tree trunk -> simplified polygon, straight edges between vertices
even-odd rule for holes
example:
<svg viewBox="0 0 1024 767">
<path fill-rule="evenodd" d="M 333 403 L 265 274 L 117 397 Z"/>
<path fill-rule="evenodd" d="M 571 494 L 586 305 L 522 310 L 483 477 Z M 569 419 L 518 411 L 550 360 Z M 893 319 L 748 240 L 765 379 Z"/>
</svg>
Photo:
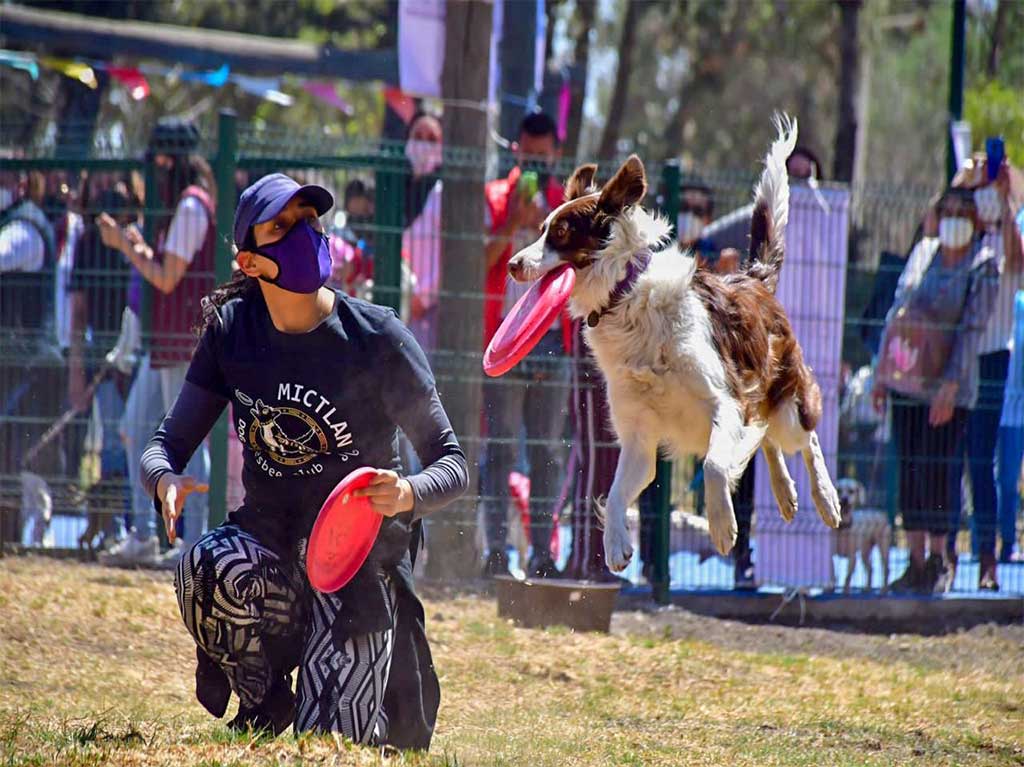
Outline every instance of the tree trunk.
<svg viewBox="0 0 1024 767">
<path fill-rule="evenodd" d="M 986 68 L 988 76 L 994 79 L 998 73 L 999 61 L 999 56 L 1005 30 L 1007 13 L 1009 6 L 1008 0 L 999 0 L 993 27 Z"/>
<path fill-rule="evenodd" d="M 602 159 L 614 157 L 625 112 L 626 99 L 632 67 L 632 53 L 637 25 L 643 10 L 643 4 L 634 0 L 627 2 L 622 34 L 618 49 L 618 60 L 616 76 L 607 118 L 602 135 L 597 156 Z"/>
<path fill-rule="evenodd" d="M 534 86 L 537 21 L 536 6 L 532 3 L 517 3 L 505 0 L 501 40 L 499 44 L 500 86 L 499 94 L 500 104 L 499 128 L 501 135 L 510 140 L 517 140 L 519 126 L 526 112 L 525 104 L 534 90 Z"/>
<path fill-rule="evenodd" d="M 570 71 L 571 100 L 566 138 L 562 153 L 569 158 L 576 158 L 578 154 L 580 134 L 582 129 L 583 111 L 589 65 L 590 41 L 589 35 L 594 24 L 596 0 L 576 0 L 577 32 L 574 49 L 574 63 Z"/>
<path fill-rule="evenodd" d="M 454 106 L 458 103 L 483 103 L 487 99 L 492 3 L 481 0 L 447 3 L 445 57 L 442 79 L 442 95 L 449 105 L 444 112 L 445 145 L 470 151 L 446 164 L 442 205 L 443 257 L 442 294 L 439 323 L 439 352 L 433 360 L 440 394 L 469 463 L 470 488 L 464 498 L 429 521 L 427 576 L 449 582 L 476 576 L 479 561 L 475 547 L 477 488 L 477 461 L 481 419 L 480 356 L 483 333 L 483 308 L 480 300 L 485 274 L 482 226 L 484 219 L 484 197 L 483 193 L 488 116 L 482 108 Z"/>
<path fill-rule="evenodd" d="M 858 115 L 858 91 L 860 84 L 859 12 L 862 6 L 862 0 L 837 0 L 840 12 L 840 61 L 837 129 L 834 148 L 833 176 L 836 181 L 851 182 L 856 162 Z"/>
</svg>

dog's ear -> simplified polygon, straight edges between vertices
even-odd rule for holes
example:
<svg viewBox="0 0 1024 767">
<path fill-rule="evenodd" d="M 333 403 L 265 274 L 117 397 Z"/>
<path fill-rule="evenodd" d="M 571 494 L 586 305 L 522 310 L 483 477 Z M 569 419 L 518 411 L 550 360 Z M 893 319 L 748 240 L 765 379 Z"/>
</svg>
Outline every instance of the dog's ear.
<svg viewBox="0 0 1024 767">
<path fill-rule="evenodd" d="M 593 187 L 594 178 L 598 167 L 594 164 L 585 164 L 576 168 L 566 185 L 565 192 L 565 196 L 566 200 L 573 200 L 583 196 Z"/>
<path fill-rule="evenodd" d="M 645 196 L 647 187 L 644 165 L 636 154 L 630 156 L 620 168 L 612 179 L 603 187 L 599 200 L 598 206 L 601 211 L 609 215 L 617 215 L 627 208 L 638 203 Z"/>
</svg>

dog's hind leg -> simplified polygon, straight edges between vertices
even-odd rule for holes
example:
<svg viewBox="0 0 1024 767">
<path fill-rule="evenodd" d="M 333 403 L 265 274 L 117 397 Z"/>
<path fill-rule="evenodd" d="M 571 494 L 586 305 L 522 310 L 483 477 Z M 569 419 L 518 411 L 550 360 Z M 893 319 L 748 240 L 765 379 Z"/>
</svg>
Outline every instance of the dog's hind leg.
<svg viewBox="0 0 1024 767">
<path fill-rule="evenodd" d="M 737 533 L 737 525 L 731 498 L 732 480 L 737 476 L 735 454 L 745 434 L 739 410 L 735 403 L 727 401 L 719 405 L 713 417 L 708 450 L 704 462 L 705 503 L 712 542 L 720 554 L 727 555 L 734 545 Z"/>
<path fill-rule="evenodd" d="M 880 536 L 878 546 L 882 563 L 882 576 L 881 593 L 885 594 L 888 590 L 889 580 L 889 561 L 891 541 L 891 528 L 887 525 Z"/>
<path fill-rule="evenodd" d="M 635 435 L 620 435 L 621 448 L 613 482 L 609 492 L 605 515 L 603 536 L 606 562 L 611 570 L 617 572 L 624 570 L 632 558 L 633 550 L 626 519 L 627 509 L 655 477 L 657 445 L 647 444 Z"/>
<path fill-rule="evenodd" d="M 812 499 L 822 520 L 831 528 L 838 528 L 841 519 L 838 495 L 829 476 L 816 432 L 811 431 L 807 433 L 807 444 L 802 450 L 803 459 L 811 478 Z"/>
<path fill-rule="evenodd" d="M 770 439 L 765 439 L 762 445 L 762 451 L 765 458 L 769 473 L 771 487 L 781 515 L 786 522 L 791 522 L 795 516 L 798 506 L 796 487 L 785 463 L 783 452 L 777 443 Z"/>
</svg>

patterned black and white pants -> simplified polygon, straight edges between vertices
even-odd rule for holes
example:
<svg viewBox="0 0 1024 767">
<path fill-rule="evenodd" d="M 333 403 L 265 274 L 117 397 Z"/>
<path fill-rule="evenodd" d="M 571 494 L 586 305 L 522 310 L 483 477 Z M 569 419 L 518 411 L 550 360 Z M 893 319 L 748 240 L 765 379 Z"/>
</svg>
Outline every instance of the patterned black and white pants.
<svg viewBox="0 0 1024 767">
<path fill-rule="evenodd" d="M 342 603 L 338 595 L 321 593 L 309 587 L 298 556 L 295 564 L 288 564 L 237 525 L 226 524 L 202 536 L 182 557 L 177 568 L 175 587 L 182 618 L 197 644 L 225 673 L 242 706 L 257 707 L 278 678 L 299 665 L 294 731 L 339 732 L 356 743 L 372 744 L 384 737 L 388 725 L 381 705 L 389 675 L 394 639 L 394 629 L 346 638 L 334 630 Z M 396 607 L 394 584 L 389 581 L 385 591 L 394 626 Z"/>
</svg>

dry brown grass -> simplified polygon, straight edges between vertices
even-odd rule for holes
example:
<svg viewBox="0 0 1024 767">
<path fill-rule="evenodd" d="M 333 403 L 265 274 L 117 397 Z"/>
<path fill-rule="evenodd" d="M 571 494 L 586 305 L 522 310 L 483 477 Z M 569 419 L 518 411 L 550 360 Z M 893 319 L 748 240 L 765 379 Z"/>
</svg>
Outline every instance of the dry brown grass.
<svg viewBox="0 0 1024 767">
<path fill-rule="evenodd" d="M 428 626 L 442 683 L 443 703 L 432 755 L 389 758 L 387 764 L 432 765 L 911 765 L 1024 765 L 1024 628 L 991 626 L 942 637 L 882 637 L 817 630 L 751 626 L 696 617 L 681 611 L 617 614 L 612 636 L 518 629 L 497 618 L 493 603 L 483 598 L 434 594 L 427 601 Z M 28 558 L 0 559 L 0 764 L 121 765 L 180 767 L 187 765 L 379 765 L 380 755 L 326 738 L 259 740 L 232 736 L 193 701 L 192 645 L 179 621 L 168 576 Z"/>
</svg>

